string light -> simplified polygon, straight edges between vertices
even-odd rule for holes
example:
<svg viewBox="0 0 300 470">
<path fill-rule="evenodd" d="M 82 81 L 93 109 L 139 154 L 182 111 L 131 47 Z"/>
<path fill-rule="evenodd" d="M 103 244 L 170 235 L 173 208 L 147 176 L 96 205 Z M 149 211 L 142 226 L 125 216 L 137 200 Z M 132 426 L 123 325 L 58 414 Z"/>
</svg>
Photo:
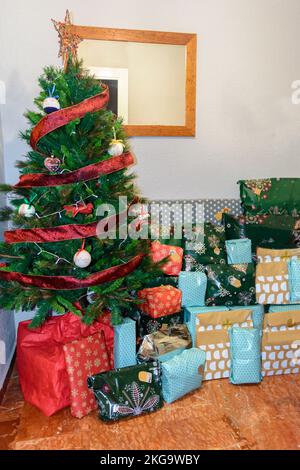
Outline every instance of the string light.
<svg viewBox="0 0 300 470">
<path fill-rule="evenodd" d="M 60 257 L 57 255 L 46 250 L 45 250 L 39 246 L 35 241 L 34 243 L 37 247 L 39 250 L 39 252 L 37 254 L 38 256 L 43 253 L 46 253 L 56 258 L 58 258 L 57 259 L 55 263 L 56 264 L 60 263 L 58 262 L 60 261 L 64 261 L 69 264 L 73 266 L 73 263 L 72 263 L 68 260 L 66 258 Z"/>
</svg>

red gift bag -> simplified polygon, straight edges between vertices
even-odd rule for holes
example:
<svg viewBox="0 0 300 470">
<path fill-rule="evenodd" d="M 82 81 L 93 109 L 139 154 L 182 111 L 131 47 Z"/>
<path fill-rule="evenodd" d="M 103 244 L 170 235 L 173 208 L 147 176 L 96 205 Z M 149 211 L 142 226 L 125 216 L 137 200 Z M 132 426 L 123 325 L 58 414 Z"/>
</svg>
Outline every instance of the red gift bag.
<svg viewBox="0 0 300 470">
<path fill-rule="evenodd" d="M 31 321 L 20 322 L 18 330 L 17 345 L 17 365 L 20 385 L 25 400 L 39 408 L 46 416 L 50 416 L 59 410 L 70 405 L 70 388 L 63 349 L 63 345 L 82 338 L 87 337 L 103 330 L 111 367 L 113 369 L 113 353 L 114 333 L 113 328 L 110 324 L 110 317 L 108 313 L 89 326 L 82 323 L 81 318 L 69 312 L 65 315 L 49 319 L 42 327 L 32 330 L 27 328 Z"/>
</svg>

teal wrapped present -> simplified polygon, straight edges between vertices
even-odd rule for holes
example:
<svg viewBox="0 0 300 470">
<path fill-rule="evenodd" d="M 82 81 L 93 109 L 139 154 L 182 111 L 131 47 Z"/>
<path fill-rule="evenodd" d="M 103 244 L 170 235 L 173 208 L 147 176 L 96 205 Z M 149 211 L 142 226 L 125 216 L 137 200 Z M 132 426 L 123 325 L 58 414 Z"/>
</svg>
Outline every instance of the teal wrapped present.
<svg viewBox="0 0 300 470">
<path fill-rule="evenodd" d="M 252 310 L 252 315 L 253 325 L 255 328 L 262 329 L 263 320 L 264 316 L 264 305 L 252 305 L 250 306 L 239 306 L 229 307 L 223 306 L 201 307 L 189 307 L 185 309 L 184 315 L 184 320 L 189 330 L 192 337 L 193 345 L 194 347 L 196 344 L 196 319 L 197 315 L 202 314 L 213 312 L 224 312 L 232 310 Z"/>
<path fill-rule="evenodd" d="M 122 324 L 114 327 L 114 368 L 121 368 L 131 366 L 137 364 L 136 355 L 136 322 L 130 318 L 124 318 Z"/>
<path fill-rule="evenodd" d="M 200 272 L 188 272 L 182 271 L 179 275 L 178 287 L 182 292 L 182 307 L 197 306 L 205 306 L 205 299 L 207 283 L 207 278 L 205 274 Z"/>
<path fill-rule="evenodd" d="M 247 238 L 241 238 L 243 239 L 238 239 L 226 240 L 225 245 L 226 243 L 227 259 L 228 264 L 247 264 L 252 262 L 252 253 L 251 240 Z"/>
<path fill-rule="evenodd" d="M 235 384 L 260 383 L 262 379 L 262 373 L 261 346 L 262 330 L 253 328 L 244 328 L 234 327 L 229 329 L 231 366 L 230 371 L 230 383 Z"/>
<path fill-rule="evenodd" d="M 162 390 L 163 398 L 167 403 L 171 403 L 180 398 L 188 393 L 201 387 L 204 372 L 205 362 L 205 352 L 197 348 L 193 348 L 187 350 L 167 361 L 163 362 L 161 366 L 162 370 Z"/>
<path fill-rule="evenodd" d="M 290 298 L 292 302 L 300 302 L 300 260 L 296 259 L 292 259 L 288 261 L 289 279 L 290 294 Z"/>
</svg>

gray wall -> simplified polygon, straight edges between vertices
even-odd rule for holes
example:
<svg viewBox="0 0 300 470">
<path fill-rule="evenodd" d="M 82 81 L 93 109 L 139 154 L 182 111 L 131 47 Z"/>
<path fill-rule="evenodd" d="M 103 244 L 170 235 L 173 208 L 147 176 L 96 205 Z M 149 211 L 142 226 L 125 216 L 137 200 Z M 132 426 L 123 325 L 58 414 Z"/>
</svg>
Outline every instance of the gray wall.
<svg viewBox="0 0 300 470">
<path fill-rule="evenodd" d="M 176 198 L 237 197 L 238 193 L 236 182 L 239 178 L 299 175 L 300 119 L 300 106 L 291 105 L 291 83 L 300 76 L 299 34 L 300 14 L 300 0 L 113 0 L 107 3 L 97 0 L 25 0 L 1 0 L 2 38 L 5 42 L 4 55 L 0 60 L 1 76 L 7 82 L 8 102 L 3 116 L 5 169 L 7 181 L 14 182 L 18 175 L 13 162 L 26 152 L 25 145 L 18 140 L 18 131 L 25 128 L 24 109 L 32 106 L 32 101 L 38 90 L 37 78 L 45 64 L 59 64 L 57 36 L 49 18 L 63 19 L 66 7 L 73 11 L 74 23 L 101 26 L 165 30 L 198 33 L 197 131 L 197 138 L 133 138 L 132 145 L 138 159 L 136 170 L 143 193 L 150 198 Z"/>
</svg>

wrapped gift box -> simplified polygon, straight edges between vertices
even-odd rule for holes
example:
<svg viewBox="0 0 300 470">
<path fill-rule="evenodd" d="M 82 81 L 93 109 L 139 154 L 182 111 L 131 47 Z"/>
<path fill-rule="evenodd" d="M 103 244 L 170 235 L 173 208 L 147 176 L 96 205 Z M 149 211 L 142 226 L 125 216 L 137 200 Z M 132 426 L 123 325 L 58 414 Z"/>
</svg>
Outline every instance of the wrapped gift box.
<svg viewBox="0 0 300 470">
<path fill-rule="evenodd" d="M 71 414 L 78 418 L 82 418 L 91 411 L 98 408 L 93 394 L 87 387 L 87 377 L 93 374 L 107 371 L 112 368 L 105 342 L 103 331 L 84 338 L 74 341 L 63 346 L 70 385 L 71 393 Z"/>
<path fill-rule="evenodd" d="M 110 315 L 106 314 L 98 321 L 89 326 L 82 323 L 81 318 L 71 313 L 51 318 L 40 327 L 35 329 L 27 329 L 31 321 L 21 322 L 18 327 L 17 348 L 17 365 L 20 385 L 25 400 L 39 408 L 46 416 L 50 416 L 59 410 L 71 404 L 71 393 L 63 346 L 74 341 L 88 337 L 102 331 L 104 335 L 106 346 L 110 360 L 110 367 L 113 368 L 113 351 L 114 335 L 113 328 L 110 324 Z"/>
<path fill-rule="evenodd" d="M 161 394 L 161 373 L 159 363 L 155 362 L 147 363 L 113 370 L 106 373 L 94 375 L 88 378 L 88 385 L 93 391 L 99 406 L 99 417 L 105 421 L 115 421 L 123 418 L 136 416 L 155 411 L 163 406 L 163 402 Z"/>
<path fill-rule="evenodd" d="M 205 315 L 198 315 L 196 321 L 196 347 L 198 347 L 206 353 L 206 363 L 204 375 L 204 380 L 208 380 L 224 378 L 228 378 L 230 375 L 231 360 L 230 362 L 230 343 L 228 329 L 232 327 L 249 328 L 253 328 L 252 312 L 249 308 L 248 310 L 240 310 L 221 312 L 211 312 Z"/>
<path fill-rule="evenodd" d="M 255 305 L 251 306 L 247 306 L 243 307 L 235 306 L 230 308 L 225 306 L 211 307 L 189 307 L 185 309 L 184 313 L 185 317 L 184 320 L 188 327 L 192 337 L 193 341 L 193 346 L 197 345 L 196 344 L 196 317 L 200 314 L 206 314 L 212 312 L 225 312 L 239 310 L 251 310 L 252 314 L 253 324 L 255 328 L 263 329 L 262 328 L 264 313 L 264 307 L 261 305 Z"/>
<path fill-rule="evenodd" d="M 159 240 L 152 242 L 150 251 L 152 259 L 155 263 L 159 262 L 167 258 L 166 261 L 162 267 L 162 271 L 167 275 L 175 276 L 178 275 L 182 268 L 183 254 L 183 250 L 181 247 L 161 244 Z"/>
<path fill-rule="evenodd" d="M 264 325 L 262 343 L 262 375 L 267 376 L 287 374 L 296 374 L 300 372 L 300 310 L 298 311 L 286 311 L 266 314 L 264 320 Z"/>
<path fill-rule="evenodd" d="M 136 339 L 137 335 L 136 328 L 136 322 L 130 318 L 124 318 L 122 324 L 114 327 L 114 367 L 117 368 L 132 366 L 136 364 Z"/>
<path fill-rule="evenodd" d="M 297 260 L 300 256 L 300 249 L 272 250 L 273 249 L 258 248 L 257 253 L 258 263 L 256 271 L 256 299 L 259 304 L 287 304 L 291 303 L 290 287 L 289 282 L 289 273 L 288 264 L 290 260 Z"/>
<path fill-rule="evenodd" d="M 139 362 L 145 362 L 155 360 L 165 361 L 170 359 L 185 350 L 192 347 L 192 338 L 186 325 L 182 324 L 171 326 L 164 324 L 160 330 L 144 337 L 138 352 L 138 358 Z"/>
<path fill-rule="evenodd" d="M 243 238 L 241 239 L 236 239 L 226 240 L 227 262 L 232 265 L 237 264 L 247 264 L 252 262 L 252 255 L 251 240 L 247 238 Z"/>
<path fill-rule="evenodd" d="M 162 363 L 162 392 L 164 400 L 168 403 L 171 403 L 188 393 L 201 387 L 205 365 L 205 353 L 197 348 L 192 348 L 182 352 L 181 354 L 177 355 L 171 359 Z"/>
<path fill-rule="evenodd" d="M 200 272 L 187 272 L 183 271 L 179 273 L 179 279 L 178 286 L 182 293 L 182 307 L 197 306 L 205 306 L 205 299 L 207 284 L 207 278 L 205 274 Z"/>
<path fill-rule="evenodd" d="M 145 314 L 141 314 L 140 319 L 140 336 L 142 337 L 160 330 L 163 324 L 174 326 L 178 324 L 183 324 L 184 320 L 184 311 L 182 310 L 177 313 L 156 318 L 155 319 L 150 316 Z"/>
<path fill-rule="evenodd" d="M 238 328 L 234 327 L 229 329 L 230 347 L 230 358 L 231 362 L 230 375 L 230 382 L 233 384 L 239 384 L 260 383 L 262 379 L 262 375 L 261 371 L 262 367 L 261 362 L 261 344 L 262 330 L 253 328 Z"/>
<path fill-rule="evenodd" d="M 177 313 L 181 310 L 181 305 L 182 295 L 180 290 L 171 286 L 167 286 L 162 286 L 143 289 L 138 292 L 138 298 L 144 301 L 139 305 L 140 310 L 153 318 L 157 318 L 163 316 L 172 314 Z"/>
</svg>

